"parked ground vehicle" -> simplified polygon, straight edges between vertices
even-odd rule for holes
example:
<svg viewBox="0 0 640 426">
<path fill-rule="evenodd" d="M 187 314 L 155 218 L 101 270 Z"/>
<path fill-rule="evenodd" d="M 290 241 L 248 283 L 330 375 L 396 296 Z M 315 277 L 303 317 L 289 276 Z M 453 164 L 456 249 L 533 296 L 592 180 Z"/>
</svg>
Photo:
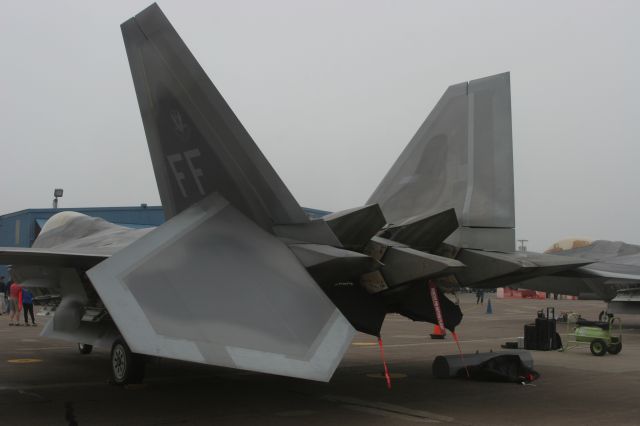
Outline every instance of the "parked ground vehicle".
<svg viewBox="0 0 640 426">
<path fill-rule="evenodd" d="M 567 320 L 567 332 L 564 345 L 562 350 L 565 351 L 578 347 L 589 346 L 592 354 L 596 356 L 603 356 L 608 352 L 614 355 L 620 353 L 622 349 L 622 322 L 620 318 L 612 316 L 606 321 L 590 321 L 577 317 L 575 321 Z"/>
</svg>

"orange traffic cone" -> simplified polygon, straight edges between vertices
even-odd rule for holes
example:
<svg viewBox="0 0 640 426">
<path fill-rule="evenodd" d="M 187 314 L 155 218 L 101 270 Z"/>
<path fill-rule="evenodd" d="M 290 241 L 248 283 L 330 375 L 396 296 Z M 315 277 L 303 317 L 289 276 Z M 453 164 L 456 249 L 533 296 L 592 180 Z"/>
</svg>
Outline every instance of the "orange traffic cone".
<svg viewBox="0 0 640 426">
<path fill-rule="evenodd" d="M 434 329 L 432 334 L 430 334 L 430 337 L 433 339 L 444 339 L 445 337 L 445 333 L 437 323 L 435 326 L 434 324 Z"/>
</svg>

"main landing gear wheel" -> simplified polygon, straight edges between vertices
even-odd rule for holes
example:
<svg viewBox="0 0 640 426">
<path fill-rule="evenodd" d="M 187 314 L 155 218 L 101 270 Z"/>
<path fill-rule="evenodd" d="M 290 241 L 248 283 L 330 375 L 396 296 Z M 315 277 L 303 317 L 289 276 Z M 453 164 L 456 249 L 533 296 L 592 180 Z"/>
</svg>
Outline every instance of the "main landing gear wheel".
<svg viewBox="0 0 640 426">
<path fill-rule="evenodd" d="M 607 349 L 607 351 L 611 354 L 615 355 L 620 353 L 622 349 L 622 343 L 620 342 L 610 345 Z"/>
<path fill-rule="evenodd" d="M 605 310 L 604 310 L 600 312 L 599 317 L 598 317 L 600 322 L 606 322 L 610 320 L 613 316 L 613 314 L 609 313 Z"/>
<path fill-rule="evenodd" d="M 89 354 L 92 352 L 93 346 L 91 345 L 86 344 L 78 343 L 78 349 L 81 355 L 82 354 Z"/>
<path fill-rule="evenodd" d="M 592 341 L 590 345 L 590 349 L 593 355 L 598 356 L 604 356 L 607 352 L 607 345 L 605 341 L 600 339 L 595 339 L 597 340 Z"/>
<path fill-rule="evenodd" d="M 111 366 L 113 382 L 118 385 L 141 383 L 143 379 L 145 366 L 144 357 L 138 354 L 132 353 L 125 341 L 119 337 L 114 343 L 111 350 Z"/>
</svg>

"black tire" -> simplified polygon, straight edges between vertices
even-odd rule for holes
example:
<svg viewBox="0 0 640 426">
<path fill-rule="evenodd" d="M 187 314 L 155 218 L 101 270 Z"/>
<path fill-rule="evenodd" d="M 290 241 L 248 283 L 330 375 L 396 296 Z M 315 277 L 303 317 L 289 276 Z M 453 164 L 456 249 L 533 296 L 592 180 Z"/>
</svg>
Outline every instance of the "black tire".
<svg viewBox="0 0 640 426">
<path fill-rule="evenodd" d="M 78 343 L 78 349 L 80 353 L 84 355 L 89 354 L 92 352 L 93 346 L 91 345 L 86 344 Z"/>
<path fill-rule="evenodd" d="M 113 383 L 117 385 L 124 385 L 128 384 L 141 383 L 144 377 L 145 364 L 144 359 L 141 355 L 135 354 L 131 351 L 126 343 L 123 339 L 119 338 L 114 343 L 111 350 L 111 370 Z"/>
<path fill-rule="evenodd" d="M 616 355 L 620 353 L 622 349 L 622 343 L 620 342 L 608 346 L 607 351 L 611 354 Z"/>
<path fill-rule="evenodd" d="M 595 339 L 597 340 L 592 341 L 590 345 L 590 349 L 592 354 L 596 356 L 604 356 L 607 352 L 607 345 L 605 341 L 601 339 Z"/>
</svg>

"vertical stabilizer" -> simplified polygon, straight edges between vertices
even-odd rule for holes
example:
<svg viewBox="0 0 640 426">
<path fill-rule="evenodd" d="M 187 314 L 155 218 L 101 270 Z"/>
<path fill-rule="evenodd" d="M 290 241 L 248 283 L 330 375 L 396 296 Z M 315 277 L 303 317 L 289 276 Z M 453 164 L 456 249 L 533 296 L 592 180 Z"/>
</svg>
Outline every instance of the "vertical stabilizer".
<svg viewBox="0 0 640 426">
<path fill-rule="evenodd" d="M 236 208 L 263 228 L 271 230 L 272 226 L 308 223 L 307 217 L 228 105 L 157 5 L 153 4 L 131 19 L 123 23 L 121 27 L 161 199 L 167 220 L 211 194 L 218 192 Z"/>
<path fill-rule="evenodd" d="M 461 227 L 447 240 L 456 246 L 512 251 L 515 245 L 514 232 L 515 223 L 510 88 L 509 72 L 450 86 L 375 191 L 367 203 L 379 203 L 387 220 L 394 224 L 414 216 L 429 216 L 451 208 L 455 209 Z"/>
</svg>

